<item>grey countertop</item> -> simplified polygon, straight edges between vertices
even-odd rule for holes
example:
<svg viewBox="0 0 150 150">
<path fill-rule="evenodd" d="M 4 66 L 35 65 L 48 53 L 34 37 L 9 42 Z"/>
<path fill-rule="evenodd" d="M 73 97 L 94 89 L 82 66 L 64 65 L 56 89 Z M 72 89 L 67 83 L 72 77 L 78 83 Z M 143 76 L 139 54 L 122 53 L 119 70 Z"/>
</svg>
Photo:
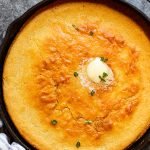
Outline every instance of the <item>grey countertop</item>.
<svg viewBox="0 0 150 150">
<path fill-rule="evenodd" d="M 21 15 L 28 9 L 37 3 L 41 1 L 42 0 L 0 0 L 0 44 L 1 44 L 3 37 L 4 39 L 5 33 L 7 28 L 10 23 Z M 143 12 L 150 18 L 150 0 L 123 0 L 130 3 L 135 6 Z M 142 149 L 144 150 L 150 150 L 150 145 L 145 148 Z M 6 130 L 4 129 L 3 129 L 4 131 Z"/>
</svg>

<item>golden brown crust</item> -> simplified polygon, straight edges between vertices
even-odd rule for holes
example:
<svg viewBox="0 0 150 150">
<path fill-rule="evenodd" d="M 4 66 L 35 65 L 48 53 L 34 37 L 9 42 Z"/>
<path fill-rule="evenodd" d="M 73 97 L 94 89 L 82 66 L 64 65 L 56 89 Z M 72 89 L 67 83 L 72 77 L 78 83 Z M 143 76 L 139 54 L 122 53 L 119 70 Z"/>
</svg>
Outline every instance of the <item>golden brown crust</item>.
<svg viewBox="0 0 150 150">
<path fill-rule="evenodd" d="M 112 128 L 115 123 L 125 118 L 131 114 L 137 105 L 140 98 L 140 73 L 137 64 L 139 55 L 137 50 L 128 45 L 122 38 L 101 27 L 101 25 L 96 25 L 98 24 L 85 21 L 83 25 L 77 25 L 78 31 L 72 26 L 65 28 L 63 24 L 55 25 L 54 30 L 60 31 L 48 39 L 40 48 L 47 53 L 47 57 L 43 59 L 39 66 L 39 70 L 37 73 L 37 81 L 39 100 L 42 106 L 42 110 L 45 110 L 47 117 L 48 124 L 54 118 L 60 121 L 57 127 L 61 130 L 65 128 L 65 131 L 72 137 L 76 137 L 85 136 L 86 139 L 99 139 L 101 135 Z M 86 61 L 90 58 L 96 57 L 97 56 L 102 56 L 108 59 L 107 63 L 113 70 L 115 78 L 115 83 L 109 87 L 104 88 L 104 87 L 94 83 L 89 83 L 86 88 L 84 84 L 88 84 L 88 79 L 82 84 L 82 78 L 85 78 L 85 70 L 83 70 L 83 76 L 80 69 L 84 68 Z M 88 88 L 88 86 L 95 86 L 96 94 L 92 97 Z M 74 71 L 78 71 L 80 77 L 76 78 L 73 75 Z M 92 124 L 85 124 L 86 120 L 92 121 Z M 93 36 L 89 35 L 90 31 L 93 31 Z M 64 38 L 67 41 L 72 41 L 70 42 L 64 42 Z M 100 50 L 94 50 L 95 47 Z M 55 35 L 58 38 L 54 38 Z"/>
<path fill-rule="evenodd" d="M 28 21 L 16 38 L 11 47 L 5 63 L 3 78 L 3 86 L 6 105 L 9 113 L 15 125 L 23 137 L 38 149 L 76 149 L 75 145 L 78 140 L 82 143 L 80 149 L 104 149 L 119 150 L 123 149 L 129 145 L 147 129 L 150 123 L 150 110 L 149 101 L 150 85 L 149 80 L 150 64 L 148 63 L 150 56 L 150 50 L 149 52 L 150 43 L 149 39 L 141 28 L 129 18 L 111 8 L 101 4 L 82 2 L 76 3 L 66 3 L 52 7 L 48 7 Z M 81 79 L 73 76 L 74 71 L 80 72 L 82 67 L 89 58 L 101 56 L 108 58 L 107 64 L 111 67 L 115 77 L 115 82 L 110 86 L 106 88 L 102 88 L 92 83 L 89 83 L 97 89 L 96 94 L 92 97 L 88 88 L 81 83 Z M 58 123 L 55 127 L 50 123 L 52 119 L 56 119 Z M 93 124 L 85 124 L 85 120 L 91 120 Z M 92 30 L 93 34 L 89 34 Z"/>
</svg>

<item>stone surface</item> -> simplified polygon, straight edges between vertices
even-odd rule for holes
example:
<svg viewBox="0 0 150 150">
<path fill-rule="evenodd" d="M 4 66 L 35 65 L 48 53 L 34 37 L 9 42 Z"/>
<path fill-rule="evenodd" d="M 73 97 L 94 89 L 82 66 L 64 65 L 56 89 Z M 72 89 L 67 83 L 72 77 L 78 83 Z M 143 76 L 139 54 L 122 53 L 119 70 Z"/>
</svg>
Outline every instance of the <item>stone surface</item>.
<svg viewBox="0 0 150 150">
<path fill-rule="evenodd" d="M 143 12 L 150 18 L 150 0 L 123 0 L 135 6 Z"/>
<path fill-rule="evenodd" d="M 0 0 L 0 45 L 5 35 L 5 32 L 7 28 L 10 23 L 21 15 L 28 9 L 37 3 L 41 1 L 42 0 Z M 143 12 L 150 18 L 150 0 L 123 0 L 125 1 L 129 3 L 130 3 L 135 6 Z M 139 149 L 142 150 L 150 150 L 150 142 L 145 148 Z M 7 132 L 5 128 L 1 128 L 0 131 Z M 150 139 L 150 135 L 148 135 L 149 140 Z"/>
<path fill-rule="evenodd" d="M 5 32 L 9 24 L 14 20 L 23 14 L 24 12 L 37 3 L 41 1 L 42 0 L 0 0 L 0 45 L 1 43 L 1 39 L 5 36 Z"/>
</svg>

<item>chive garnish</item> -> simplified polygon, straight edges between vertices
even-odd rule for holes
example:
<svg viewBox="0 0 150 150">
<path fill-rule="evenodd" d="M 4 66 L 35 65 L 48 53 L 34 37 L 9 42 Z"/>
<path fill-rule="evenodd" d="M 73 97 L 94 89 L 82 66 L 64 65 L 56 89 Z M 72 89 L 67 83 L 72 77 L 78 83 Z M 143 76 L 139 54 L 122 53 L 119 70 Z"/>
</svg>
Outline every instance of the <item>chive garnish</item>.
<svg viewBox="0 0 150 150">
<path fill-rule="evenodd" d="M 78 73 L 76 72 L 74 72 L 74 76 L 77 77 L 78 75 Z"/>
<path fill-rule="evenodd" d="M 93 89 L 90 94 L 92 95 L 90 96 L 94 96 L 95 92 Z"/>
<path fill-rule="evenodd" d="M 51 120 L 51 124 L 54 125 L 58 124 L 57 123 L 57 120 Z"/>
<path fill-rule="evenodd" d="M 102 82 L 106 82 L 106 81 L 103 77 L 99 76 L 99 77 Z"/>
<path fill-rule="evenodd" d="M 79 141 L 76 143 L 76 147 L 79 148 L 81 145 Z"/>
<path fill-rule="evenodd" d="M 108 75 L 106 72 L 103 72 L 103 78 L 106 78 Z"/>
<path fill-rule="evenodd" d="M 109 75 L 105 72 L 104 71 L 102 76 L 99 76 L 99 77 L 101 81 L 106 82 L 105 78 Z"/>
<path fill-rule="evenodd" d="M 91 30 L 89 33 L 90 36 L 93 36 L 94 34 L 93 30 L 92 32 Z"/>
<path fill-rule="evenodd" d="M 80 28 L 76 27 L 76 25 L 72 24 L 72 28 L 73 27 L 78 31 L 80 30 L 78 29 Z"/>
<path fill-rule="evenodd" d="M 92 124 L 92 121 L 91 120 L 87 120 L 86 119 L 85 124 Z"/>
<path fill-rule="evenodd" d="M 107 62 L 109 60 L 107 58 L 101 57 L 100 56 L 100 60 L 104 62 Z"/>
</svg>

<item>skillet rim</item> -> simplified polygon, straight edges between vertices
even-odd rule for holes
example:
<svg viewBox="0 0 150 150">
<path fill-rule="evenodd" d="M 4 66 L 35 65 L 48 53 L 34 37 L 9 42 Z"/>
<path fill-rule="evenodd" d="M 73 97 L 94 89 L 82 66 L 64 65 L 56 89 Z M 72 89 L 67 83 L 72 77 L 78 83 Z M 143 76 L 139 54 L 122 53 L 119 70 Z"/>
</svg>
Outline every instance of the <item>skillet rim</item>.
<svg viewBox="0 0 150 150">
<path fill-rule="evenodd" d="M 36 149 L 28 143 L 20 134 L 17 130 L 17 129 L 13 123 L 6 109 L 6 107 L 3 96 L 3 86 L 2 88 L 3 78 L 2 80 L 4 62 L 9 48 L 14 39 L 19 31 L 23 25 L 35 12 L 51 3 L 52 3 L 58 0 L 44 0 L 40 2 L 33 6 L 29 9 L 22 15 L 18 18 L 13 21 L 8 27 L 4 38 L 0 47 L 0 115 L 8 131 L 8 132 L 13 139 L 24 147 L 26 150 Z M 140 150 L 150 142 L 148 139 L 150 135 L 150 127 L 143 136 L 128 147 L 125 149 L 132 150 Z M 123 0 L 120 0 L 116 3 L 122 3 L 120 4 L 125 5 L 135 12 L 145 21 L 149 24 L 150 24 L 150 18 L 143 12 L 142 11 L 132 4 Z"/>
</svg>

